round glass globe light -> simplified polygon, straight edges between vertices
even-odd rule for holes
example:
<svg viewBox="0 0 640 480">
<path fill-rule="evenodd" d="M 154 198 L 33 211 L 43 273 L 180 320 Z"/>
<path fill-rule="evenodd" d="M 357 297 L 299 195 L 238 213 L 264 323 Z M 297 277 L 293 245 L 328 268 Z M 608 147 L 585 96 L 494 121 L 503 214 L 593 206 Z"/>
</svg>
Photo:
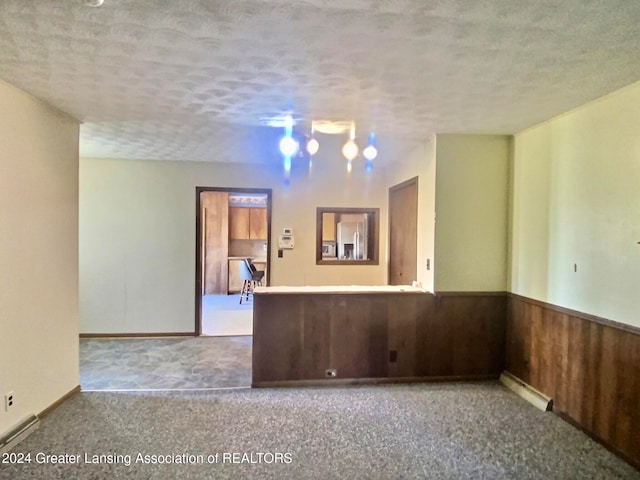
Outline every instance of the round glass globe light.
<svg viewBox="0 0 640 480">
<path fill-rule="evenodd" d="M 377 154 L 377 149 L 372 145 L 368 145 L 362 152 L 365 159 L 370 160 L 372 160 L 376 158 Z"/>
<path fill-rule="evenodd" d="M 288 156 L 290 157 L 295 155 L 298 151 L 299 145 L 297 141 L 291 137 L 286 136 L 281 139 L 279 146 L 281 152 L 284 156 Z"/>
<path fill-rule="evenodd" d="M 319 149 L 319 143 L 315 138 L 311 138 L 308 142 L 306 147 L 309 154 L 313 155 L 317 153 Z"/>
<path fill-rule="evenodd" d="M 351 161 L 356 158 L 357 155 L 359 150 L 357 144 L 352 140 L 348 140 L 344 145 L 342 149 L 342 153 L 345 158 L 350 161 Z"/>
</svg>

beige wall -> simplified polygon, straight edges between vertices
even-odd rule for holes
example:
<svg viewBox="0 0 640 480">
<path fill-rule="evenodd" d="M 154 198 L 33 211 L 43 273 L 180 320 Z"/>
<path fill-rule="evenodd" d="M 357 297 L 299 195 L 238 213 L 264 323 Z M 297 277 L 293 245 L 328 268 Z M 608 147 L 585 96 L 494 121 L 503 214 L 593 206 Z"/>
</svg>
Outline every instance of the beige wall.
<svg viewBox="0 0 640 480">
<path fill-rule="evenodd" d="M 417 231 L 417 281 L 421 282 L 424 288 L 430 291 L 434 291 L 434 271 L 435 209 L 436 157 L 436 135 L 431 135 L 427 140 L 410 152 L 408 156 L 393 163 L 387 170 L 388 188 L 418 176 L 418 208 Z M 427 259 L 430 259 L 430 267 L 427 271 Z M 386 196 L 388 204 L 388 191 Z M 388 264 L 388 251 L 387 253 L 387 266 Z"/>
<path fill-rule="evenodd" d="M 549 121 L 515 135 L 512 259 L 511 272 L 511 290 L 515 293 L 631 325 L 640 326 L 640 298 L 638 294 L 640 275 L 640 138 L 638 131 L 640 112 L 640 82 Z"/>
<path fill-rule="evenodd" d="M 436 215 L 435 238 L 435 290 L 440 291 L 505 291 L 507 287 L 507 257 L 510 137 L 485 135 L 438 135 L 436 154 Z"/>
<path fill-rule="evenodd" d="M 0 237 L 0 396 L 0 436 L 32 413 L 38 414 L 78 385 L 78 128 L 78 122 L 50 108 L 26 94 L 0 81 L 0 223 L 2 230 Z M 8 412 L 4 412 L 4 394 L 14 391 L 16 405 Z"/>
<path fill-rule="evenodd" d="M 345 164 L 341 158 L 339 139 L 321 137 L 321 147 L 310 174 L 306 165 L 294 164 L 290 186 L 284 185 L 281 165 L 269 166 L 186 162 L 166 162 L 102 159 L 80 159 L 80 331 L 86 333 L 116 333 L 192 332 L 194 328 L 195 262 L 195 186 L 259 188 L 273 188 L 271 278 L 271 285 L 298 285 L 349 284 L 374 285 L 386 283 L 386 266 L 383 259 L 378 266 L 316 266 L 315 261 L 316 207 L 378 207 L 381 214 L 380 250 L 382 259 L 386 250 L 386 182 L 380 169 L 365 175 L 362 163 L 356 161 L 351 176 L 347 178 Z M 284 251 L 284 258 L 277 258 L 277 239 L 284 227 L 293 228 L 296 249 Z"/>
</svg>

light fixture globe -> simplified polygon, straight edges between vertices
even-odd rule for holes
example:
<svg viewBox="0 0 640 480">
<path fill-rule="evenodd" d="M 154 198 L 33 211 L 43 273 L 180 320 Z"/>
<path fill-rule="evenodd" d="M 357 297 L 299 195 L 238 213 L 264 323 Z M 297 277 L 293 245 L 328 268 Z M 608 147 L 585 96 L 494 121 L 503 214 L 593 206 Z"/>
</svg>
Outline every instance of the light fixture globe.
<svg viewBox="0 0 640 480">
<path fill-rule="evenodd" d="M 342 153 L 345 158 L 349 161 L 351 161 L 357 157 L 359 150 L 357 145 L 352 138 L 346 142 L 342 148 Z"/>
<path fill-rule="evenodd" d="M 299 144 L 295 139 L 290 136 L 286 136 L 281 139 L 279 146 L 281 153 L 285 156 L 292 157 L 298 152 L 299 148 Z"/>
<path fill-rule="evenodd" d="M 377 155 L 377 150 L 373 145 L 369 144 L 363 151 L 362 153 L 364 158 L 367 160 L 371 161 L 375 159 Z"/>
<path fill-rule="evenodd" d="M 315 138 L 311 138 L 307 143 L 306 147 L 307 151 L 310 155 L 314 155 L 318 152 L 319 148 L 319 143 Z"/>
</svg>

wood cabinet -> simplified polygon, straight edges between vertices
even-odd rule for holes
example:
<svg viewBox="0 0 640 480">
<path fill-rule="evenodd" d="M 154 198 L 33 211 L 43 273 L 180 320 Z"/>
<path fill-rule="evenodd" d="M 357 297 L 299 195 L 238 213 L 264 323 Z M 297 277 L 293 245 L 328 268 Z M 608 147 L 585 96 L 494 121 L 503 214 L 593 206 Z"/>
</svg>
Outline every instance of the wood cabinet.
<svg viewBox="0 0 640 480">
<path fill-rule="evenodd" d="M 228 293 L 239 293 L 242 289 L 243 281 L 240 275 L 240 263 L 244 260 L 238 259 L 228 259 Z"/>
<path fill-rule="evenodd" d="M 335 213 L 324 212 L 322 215 L 322 241 L 336 241 L 336 224 Z"/>
<path fill-rule="evenodd" d="M 233 207 L 229 207 L 229 239 L 249 239 L 249 236 L 250 208 Z"/>
<path fill-rule="evenodd" d="M 229 207 L 229 238 L 233 240 L 267 240 L 267 217 L 266 208 Z"/>
<path fill-rule="evenodd" d="M 266 208 L 250 208 L 249 211 L 250 216 L 249 231 L 249 238 L 259 240 L 267 240 L 267 219 Z"/>
</svg>

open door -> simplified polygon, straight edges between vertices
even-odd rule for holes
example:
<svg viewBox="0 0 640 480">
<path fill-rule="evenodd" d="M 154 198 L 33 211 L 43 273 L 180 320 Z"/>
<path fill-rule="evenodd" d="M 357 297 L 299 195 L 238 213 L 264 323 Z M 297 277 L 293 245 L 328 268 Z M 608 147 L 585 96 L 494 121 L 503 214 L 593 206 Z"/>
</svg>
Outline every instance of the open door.
<svg viewBox="0 0 640 480">
<path fill-rule="evenodd" d="M 208 187 L 196 187 L 196 228 L 195 335 L 225 336 L 252 335 L 252 302 L 238 302 L 242 283 L 238 266 L 241 259 L 250 258 L 264 273 L 264 285 L 269 283 L 271 215 L 271 189 Z"/>
</svg>

